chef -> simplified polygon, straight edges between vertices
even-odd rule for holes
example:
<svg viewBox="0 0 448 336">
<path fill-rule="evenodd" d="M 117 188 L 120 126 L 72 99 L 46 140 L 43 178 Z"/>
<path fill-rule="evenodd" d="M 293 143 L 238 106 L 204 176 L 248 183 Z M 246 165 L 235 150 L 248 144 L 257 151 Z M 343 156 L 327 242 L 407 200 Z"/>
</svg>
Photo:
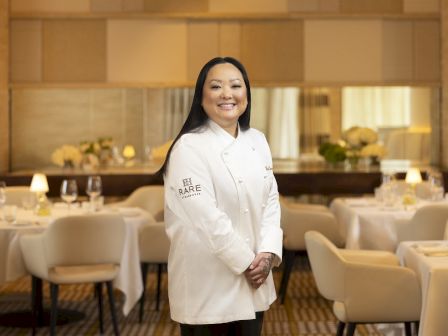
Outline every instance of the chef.
<svg viewBox="0 0 448 336">
<path fill-rule="evenodd" d="M 257 335 L 261 335 L 263 313 L 276 298 L 271 268 L 280 264 L 282 249 L 282 231 L 280 227 L 280 210 L 277 186 L 273 173 L 270 150 L 264 135 L 249 126 L 250 116 L 250 86 L 246 72 L 241 63 L 230 57 L 212 59 L 200 70 L 190 112 L 184 125 L 169 151 L 161 171 L 164 175 L 165 187 L 165 218 L 166 228 L 171 244 L 168 266 L 170 312 L 172 319 L 180 323 L 182 335 Z"/>
</svg>

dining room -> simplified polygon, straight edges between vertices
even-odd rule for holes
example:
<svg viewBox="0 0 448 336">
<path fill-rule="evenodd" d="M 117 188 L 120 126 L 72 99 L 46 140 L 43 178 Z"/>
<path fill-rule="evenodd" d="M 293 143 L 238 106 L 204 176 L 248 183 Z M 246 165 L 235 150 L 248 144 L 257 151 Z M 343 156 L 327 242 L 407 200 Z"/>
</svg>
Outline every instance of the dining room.
<svg viewBox="0 0 448 336">
<path fill-rule="evenodd" d="M 265 313 L 262 335 L 341 335 L 340 322 L 349 326 L 346 332 L 362 335 L 441 335 L 448 331 L 448 326 L 437 312 L 447 294 L 442 285 L 448 263 L 448 213 L 448 47 L 448 4 L 442 0 L 233 0 L 224 2 L 215 0 L 0 0 L 0 335 L 44 334 L 111 334 L 180 335 L 179 325 L 171 316 L 168 288 L 170 241 L 174 236 L 169 226 L 163 174 L 159 174 L 196 102 L 198 73 L 207 61 L 218 56 L 229 56 L 243 63 L 250 83 L 250 127 L 263 133 L 272 161 L 263 163 L 263 184 L 274 181 L 278 191 L 279 225 L 283 231 L 283 263 L 271 271 L 278 298 Z M 365 251 L 388 254 L 387 262 L 413 272 L 419 287 L 419 324 L 412 318 L 393 321 L 354 321 L 337 313 L 336 301 L 323 290 L 313 258 L 307 248 L 306 232 L 316 230 L 323 234 L 346 261 Z M 72 218 L 99 223 L 102 216 L 115 224 L 123 239 L 109 242 L 119 247 L 119 255 L 109 252 L 99 264 L 88 260 L 88 243 L 81 228 L 67 234 L 84 244 L 61 244 L 64 224 Z M 221 183 L 236 189 L 244 214 L 251 204 L 244 171 L 238 168 L 232 183 Z M 202 197 L 209 190 L 204 182 L 192 184 L 189 175 L 181 183 Z M 92 251 L 108 251 L 109 233 L 92 242 Z M 52 273 L 45 270 L 54 253 L 47 254 L 51 246 L 62 256 L 49 267 L 71 270 Z M 91 271 L 82 270 L 75 265 L 75 255 L 90 265 Z M 62 227 L 54 243 L 50 243 L 55 222 Z M 228 154 L 224 161 L 228 172 L 233 173 Z M 250 154 L 239 156 L 246 159 L 259 149 L 252 143 Z M 203 150 L 213 151 L 213 143 L 203 142 Z M 189 156 L 186 166 L 194 167 L 195 161 Z M 267 197 L 266 191 L 260 187 L 260 196 Z"/>
</svg>

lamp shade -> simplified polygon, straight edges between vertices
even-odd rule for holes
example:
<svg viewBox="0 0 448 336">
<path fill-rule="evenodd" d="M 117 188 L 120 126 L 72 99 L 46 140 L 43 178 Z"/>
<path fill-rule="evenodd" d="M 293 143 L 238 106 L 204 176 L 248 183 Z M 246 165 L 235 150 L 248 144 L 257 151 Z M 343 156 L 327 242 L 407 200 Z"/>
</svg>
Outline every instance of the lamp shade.
<svg viewBox="0 0 448 336">
<path fill-rule="evenodd" d="M 422 181 L 422 179 L 420 171 L 418 168 L 411 168 L 407 171 L 406 176 L 405 180 L 407 182 L 405 183 L 414 184 L 421 183 Z"/>
<path fill-rule="evenodd" d="M 43 192 L 45 193 L 49 191 L 48 183 L 45 174 L 37 173 L 33 175 L 33 176 L 30 188 L 31 193 L 32 192 Z"/>
<path fill-rule="evenodd" d="M 126 145 L 123 150 L 123 155 L 126 159 L 130 159 L 134 158 L 135 154 L 135 150 L 133 146 L 131 145 Z"/>
</svg>

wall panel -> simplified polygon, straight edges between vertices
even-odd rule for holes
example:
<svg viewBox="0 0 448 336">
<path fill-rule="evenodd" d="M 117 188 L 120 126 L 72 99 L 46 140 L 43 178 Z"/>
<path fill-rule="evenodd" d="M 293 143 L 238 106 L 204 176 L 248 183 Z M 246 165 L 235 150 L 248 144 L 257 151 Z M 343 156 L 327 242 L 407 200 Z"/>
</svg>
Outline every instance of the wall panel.
<svg viewBox="0 0 448 336">
<path fill-rule="evenodd" d="M 11 0 L 11 11 L 14 12 L 78 12 L 89 12 L 90 8 L 90 0 Z"/>
<path fill-rule="evenodd" d="M 247 21 L 242 24 L 241 37 L 241 58 L 247 69 L 252 80 L 263 81 L 267 82 L 272 81 L 301 81 L 303 77 L 303 26 L 302 21 L 297 20 L 283 21 L 274 21 Z"/>
<path fill-rule="evenodd" d="M 107 32 L 107 53 L 108 57 L 107 68 L 107 78 L 109 82 L 155 82 L 164 83 L 185 81 L 187 77 L 187 25 L 184 21 L 130 20 L 109 20 Z"/>
<path fill-rule="evenodd" d="M 209 0 L 209 11 L 219 13 L 261 13 L 259 12 L 267 13 L 283 13 L 288 11 L 288 0 L 243 0 L 245 1 L 237 0 L 228 0 L 224 1 L 220 0 Z"/>
<path fill-rule="evenodd" d="M 406 80 L 413 80 L 413 26 L 411 21 L 383 21 L 382 42 L 382 62 L 383 80 L 387 81 Z"/>
<path fill-rule="evenodd" d="M 288 11 L 293 12 L 338 12 L 340 9 L 340 0 L 288 0 Z"/>
<path fill-rule="evenodd" d="M 414 80 L 433 80 L 435 81 L 440 80 L 440 73 L 441 63 L 440 56 L 440 27 L 438 22 L 434 21 L 423 21 L 419 22 L 414 22 Z"/>
<path fill-rule="evenodd" d="M 187 80 L 195 81 L 201 68 L 206 62 L 212 58 L 219 56 L 219 30 L 218 23 L 205 21 L 193 21 L 188 23 L 188 73 Z"/>
<path fill-rule="evenodd" d="M 187 0 L 189 1 L 181 0 L 144 0 L 144 7 L 145 11 L 156 12 L 208 12 L 208 0 Z"/>
<path fill-rule="evenodd" d="M 9 124 L 9 94 L 8 90 L 9 76 L 9 18 L 9 0 L 0 0 L 0 172 L 7 172 L 9 168 L 9 137 L 10 133 Z"/>
<path fill-rule="evenodd" d="M 51 165 L 51 154 L 55 148 L 63 144 L 77 144 L 84 139 L 88 139 L 90 127 L 89 108 L 89 90 L 25 90 L 13 91 L 12 102 L 13 111 L 11 123 L 11 141 L 12 169 L 28 169 L 38 167 L 45 167 Z"/>
<path fill-rule="evenodd" d="M 90 0 L 90 7 L 92 12 L 118 12 L 122 11 L 122 0 Z"/>
<path fill-rule="evenodd" d="M 310 20 L 305 22 L 304 49 L 304 57 L 305 81 L 313 82 L 318 81 L 329 82 L 334 81 L 339 82 L 362 81 L 380 81 L 382 77 L 382 25 L 381 20 Z"/>
<path fill-rule="evenodd" d="M 341 4 L 341 12 L 346 13 L 379 13 L 383 14 L 388 13 L 401 13 L 403 10 L 403 0 L 340 0 Z"/>
<path fill-rule="evenodd" d="M 21 81 L 34 81 L 38 82 L 42 80 L 42 24 L 40 20 L 14 20 L 11 24 L 10 62 L 11 80 L 12 82 Z"/>
<path fill-rule="evenodd" d="M 413 12 L 418 13 L 436 13 L 440 11 L 440 1 L 444 1 L 442 0 L 403 0 L 403 9 L 405 13 L 409 13 Z"/>
<path fill-rule="evenodd" d="M 45 81 L 60 81 L 64 82 L 73 81 L 104 81 L 106 78 L 106 24 L 104 20 L 48 20 L 43 22 L 43 77 Z"/>
<path fill-rule="evenodd" d="M 241 55 L 240 45 L 241 33 L 241 24 L 238 22 L 226 21 L 222 21 L 219 25 L 219 55 L 224 56 L 230 56 L 235 58 L 240 59 Z"/>
</svg>

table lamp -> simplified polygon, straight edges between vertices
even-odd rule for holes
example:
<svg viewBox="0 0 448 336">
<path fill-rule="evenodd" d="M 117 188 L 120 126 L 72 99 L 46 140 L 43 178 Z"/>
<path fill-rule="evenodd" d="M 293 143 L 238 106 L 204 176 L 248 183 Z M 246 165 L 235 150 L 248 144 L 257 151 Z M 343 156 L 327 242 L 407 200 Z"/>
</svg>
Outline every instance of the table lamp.
<svg viewBox="0 0 448 336">
<path fill-rule="evenodd" d="M 50 205 L 46 197 L 46 194 L 49 190 L 47 179 L 45 174 L 37 173 L 33 175 L 33 176 L 30 188 L 30 192 L 35 192 L 37 196 L 37 200 L 36 213 L 38 215 L 45 216 L 50 215 Z"/>
<path fill-rule="evenodd" d="M 410 185 L 410 193 L 406 192 L 404 196 L 403 197 L 403 204 L 406 205 L 412 205 L 416 203 L 416 196 L 415 192 L 416 184 L 421 183 L 422 179 L 420 171 L 418 168 L 409 168 L 406 174 L 405 181 L 406 183 Z"/>
<path fill-rule="evenodd" d="M 420 171 L 418 168 L 409 168 L 409 169 L 406 174 L 405 180 L 406 182 L 414 187 L 415 187 L 415 185 L 422 182 L 422 179 Z"/>
</svg>

